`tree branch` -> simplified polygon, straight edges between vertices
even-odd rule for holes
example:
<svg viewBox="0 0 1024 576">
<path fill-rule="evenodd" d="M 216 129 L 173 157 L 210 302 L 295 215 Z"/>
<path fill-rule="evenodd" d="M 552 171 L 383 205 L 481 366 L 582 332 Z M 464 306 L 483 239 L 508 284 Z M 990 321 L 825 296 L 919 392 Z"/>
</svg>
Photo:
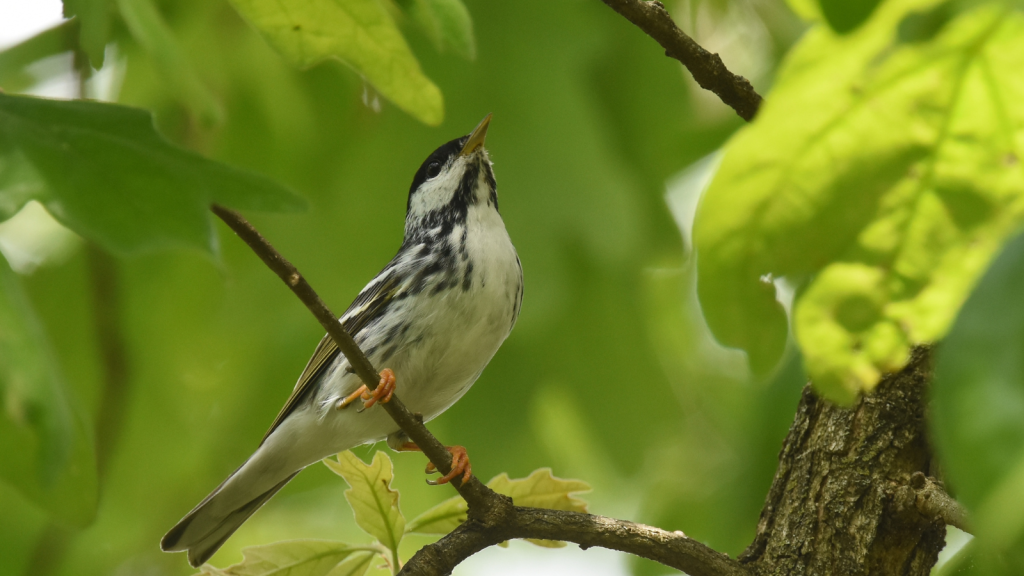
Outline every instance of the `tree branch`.
<svg viewBox="0 0 1024 576">
<path fill-rule="evenodd" d="M 661 45 L 668 56 L 678 60 L 688 69 L 701 87 L 714 93 L 726 104 L 734 109 L 743 120 L 752 121 L 763 99 L 745 78 L 729 71 L 717 54 L 708 52 L 678 27 L 660 1 L 628 0 L 603 0 L 603 2 L 637 26 Z"/>
<path fill-rule="evenodd" d="M 929 520 L 942 522 L 947 525 L 953 526 L 965 532 L 973 534 L 968 518 L 967 512 L 962 505 L 948 494 L 941 483 L 917 471 L 910 478 L 908 483 L 897 488 L 895 495 L 898 504 L 904 510 L 912 510 Z"/>
<path fill-rule="evenodd" d="M 487 547 L 515 538 L 533 538 L 576 542 L 582 549 L 597 546 L 633 554 L 685 572 L 691 576 L 750 576 L 750 572 L 738 562 L 678 532 L 670 532 L 641 524 L 585 513 L 510 506 L 506 509 L 478 520 L 470 520 L 437 542 L 424 547 L 413 556 L 399 574 L 403 576 L 434 576 L 450 574 L 454 567 L 473 554 Z"/>
<path fill-rule="evenodd" d="M 515 538 L 535 538 L 575 542 L 582 547 L 598 546 L 630 553 L 685 571 L 693 576 L 749 576 L 749 572 L 738 562 L 683 535 L 635 523 L 582 513 L 519 507 L 513 506 L 511 498 L 493 492 L 474 476 L 463 484 L 457 479 L 451 481 L 469 505 L 468 520 L 442 539 L 421 549 L 402 569 L 402 574 L 441 576 L 447 574 L 462 561 L 484 548 Z M 289 287 L 321 323 L 369 389 L 374 389 L 379 383 L 378 373 L 341 324 L 295 267 L 289 262 L 246 220 L 236 211 L 215 204 L 210 207 Z M 452 457 L 446 449 L 424 426 L 421 418 L 409 411 L 395 394 L 389 402 L 381 405 L 442 473 L 450 472 Z"/>
</svg>

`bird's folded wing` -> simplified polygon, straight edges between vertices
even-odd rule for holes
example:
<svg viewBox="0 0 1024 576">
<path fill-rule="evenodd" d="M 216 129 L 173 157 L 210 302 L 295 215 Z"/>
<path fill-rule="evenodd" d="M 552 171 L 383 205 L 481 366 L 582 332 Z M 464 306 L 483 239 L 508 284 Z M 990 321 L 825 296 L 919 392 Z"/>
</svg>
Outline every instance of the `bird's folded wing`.
<svg viewBox="0 0 1024 576">
<path fill-rule="evenodd" d="M 354 338 L 373 320 L 385 312 L 388 303 L 394 299 L 400 288 L 399 276 L 392 273 L 389 266 L 369 285 L 363 290 L 340 319 L 343 327 Z M 337 345 L 329 335 L 324 335 L 299 378 L 288 400 L 261 441 L 261 445 L 284 420 L 287 416 L 291 414 L 307 395 L 313 391 L 318 378 L 340 352 Z"/>
</svg>

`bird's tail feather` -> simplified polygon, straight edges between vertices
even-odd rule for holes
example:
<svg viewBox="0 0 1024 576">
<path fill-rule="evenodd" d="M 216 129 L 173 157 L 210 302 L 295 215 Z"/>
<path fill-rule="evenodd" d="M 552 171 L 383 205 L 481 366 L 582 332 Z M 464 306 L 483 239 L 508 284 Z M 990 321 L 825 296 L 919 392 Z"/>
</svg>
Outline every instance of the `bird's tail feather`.
<svg viewBox="0 0 1024 576">
<path fill-rule="evenodd" d="M 188 560 L 191 566 L 198 567 L 209 559 L 240 526 L 267 501 L 290 481 L 298 472 L 288 476 L 265 492 L 242 505 L 225 513 L 217 513 L 212 511 L 222 491 L 234 475 L 231 476 L 198 505 L 161 539 L 161 549 L 165 551 L 188 551 Z"/>
</svg>

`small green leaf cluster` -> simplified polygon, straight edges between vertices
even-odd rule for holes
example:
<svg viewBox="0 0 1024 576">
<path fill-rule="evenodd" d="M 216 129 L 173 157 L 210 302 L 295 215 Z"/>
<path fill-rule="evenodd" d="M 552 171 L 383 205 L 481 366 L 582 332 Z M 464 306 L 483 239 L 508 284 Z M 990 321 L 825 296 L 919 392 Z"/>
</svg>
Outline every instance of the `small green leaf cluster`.
<svg viewBox="0 0 1024 576">
<path fill-rule="evenodd" d="M 214 576 L 363 576 L 379 556 L 395 575 L 401 569 L 402 561 L 399 555 L 399 544 L 407 534 L 446 535 L 467 520 L 468 505 L 461 496 L 450 498 L 407 522 L 399 507 L 399 492 L 391 488 L 393 468 L 391 459 L 382 451 L 376 452 L 371 463 L 367 464 L 349 450 L 338 454 L 336 459 L 324 459 L 324 464 L 347 482 L 350 487 L 345 493 L 357 525 L 375 540 L 369 544 L 352 544 L 319 540 L 291 540 L 243 549 L 243 562 L 221 569 L 205 564 L 200 574 Z M 583 481 L 561 479 L 553 476 L 550 469 L 544 468 L 535 471 L 524 479 L 510 479 L 504 472 L 486 484 L 496 492 L 511 497 L 516 505 L 521 506 L 586 512 L 587 504 L 572 494 L 590 491 L 590 486 Z M 544 540 L 529 540 L 539 546 L 560 547 L 566 543 Z"/>
</svg>

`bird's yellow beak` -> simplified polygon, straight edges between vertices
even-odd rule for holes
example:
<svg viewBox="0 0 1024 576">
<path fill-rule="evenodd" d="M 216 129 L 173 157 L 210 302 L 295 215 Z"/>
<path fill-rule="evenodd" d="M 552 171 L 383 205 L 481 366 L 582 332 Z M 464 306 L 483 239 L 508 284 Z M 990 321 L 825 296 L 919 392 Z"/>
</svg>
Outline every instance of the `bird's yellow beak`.
<svg viewBox="0 0 1024 576">
<path fill-rule="evenodd" d="M 474 152 L 479 148 L 483 146 L 492 114 L 488 114 L 479 124 L 469 136 L 460 153 L 460 156 L 466 156 Z"/>
</svg>

